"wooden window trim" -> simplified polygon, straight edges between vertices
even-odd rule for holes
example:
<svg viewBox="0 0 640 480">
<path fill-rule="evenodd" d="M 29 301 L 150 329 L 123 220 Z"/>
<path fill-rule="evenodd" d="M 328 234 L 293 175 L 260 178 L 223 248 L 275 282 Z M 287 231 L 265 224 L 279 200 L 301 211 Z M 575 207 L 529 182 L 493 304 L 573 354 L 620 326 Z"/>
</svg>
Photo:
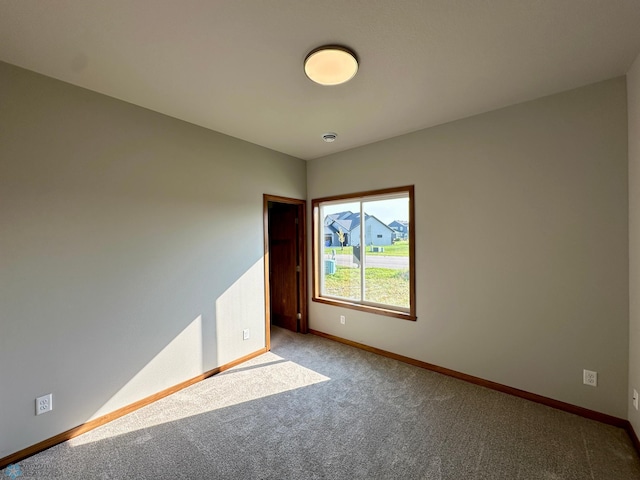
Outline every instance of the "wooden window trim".
<svg viewBox="0 0 640 480">
<path fill-rule="evenodd" d="M 414 185 L 359 192 L 312 199 L 312 301 L 370 313 L 413 321 L 417 320 L 416 311 L 415 278 L 415 212 Z M 323 251 L 319 241 L 319 208 L 321 203 L 342 200 L 362 199 L 366 197 L 380 196 L 395 193 L 407 193 L 409 198 L 409 230 L 408 234 L 409 244 L 409 279 L 410 283 L 409 290 L 410 304 L 408 312 L 379 306 L 373 306 L 358 302 L 351 302 L 347 300 L 337 299 L 322 296 L 320 290 L 320 270 L 319 252 Z"/>
</svg>

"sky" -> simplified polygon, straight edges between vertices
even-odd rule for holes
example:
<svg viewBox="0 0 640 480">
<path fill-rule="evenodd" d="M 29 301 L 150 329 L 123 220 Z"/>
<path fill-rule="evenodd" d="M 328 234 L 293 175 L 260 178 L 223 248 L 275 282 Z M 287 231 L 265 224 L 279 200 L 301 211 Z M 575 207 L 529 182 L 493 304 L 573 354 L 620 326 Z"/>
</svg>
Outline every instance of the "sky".
<svg viewBox="0 0 640 480">
<path fill-rule="evenodd" d="M 373 215 L 387 225 L 395 220 L 403 220 L 408 221 L 408 198 L 401 198 L 397 199 L 387 199 L 368 202 L 364 203 L 364 212 L 370 215 Z M 359 202 L 348 202 L 326 205 L 324 207 L 324 215 L 350 210 L 355 213 L 359 211 Z"/>
</svg>

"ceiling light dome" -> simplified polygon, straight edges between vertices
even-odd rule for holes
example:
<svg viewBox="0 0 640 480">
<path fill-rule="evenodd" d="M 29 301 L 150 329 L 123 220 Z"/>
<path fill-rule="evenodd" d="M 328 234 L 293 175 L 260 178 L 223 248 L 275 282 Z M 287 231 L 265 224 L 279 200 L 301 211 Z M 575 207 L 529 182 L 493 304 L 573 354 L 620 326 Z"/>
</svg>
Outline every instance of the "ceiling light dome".
<svg viewBox="0 0 640 480">
<path fill-rule="evenodd" d="M 321 85 L 329 86 L 342 84 L 348 81 L 354 77 L 358 70 L 358 62 L 354 53 L 346 48 L 338 46 L 324 46 L 312 50 L 307 56 L 304 63 L 305 72 L 309 79 Z"/>
</svg>

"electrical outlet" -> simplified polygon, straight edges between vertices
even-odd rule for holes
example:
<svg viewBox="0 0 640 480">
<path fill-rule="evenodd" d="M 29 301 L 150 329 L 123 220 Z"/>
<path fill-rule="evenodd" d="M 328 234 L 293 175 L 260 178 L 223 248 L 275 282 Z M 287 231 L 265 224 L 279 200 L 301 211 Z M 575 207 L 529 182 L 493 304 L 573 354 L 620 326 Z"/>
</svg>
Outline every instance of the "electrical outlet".
<svg viewBox="0 0 640 480">
<path fill-rule="evenodd" d="M 244 329 L 243 332 L 243 340 L 248 340 L 250 337 L 250 333 L 249 329 Z"/>
<path fill-rule="evenodd" d="M 340 322 L 343 326 L 346 323 L 346 319 L 344 315 L 341 315 L 340 318 Z"/>
<path fill-rule="evenodd" d="M 35 405 L 36 403 L 36 416 L 50 411 L 53 409 L 52 400 L 52 394 L 49 394 L 36 398 Z"/>
<path fill-rule="evenodd" d="M 586 370 L 583 370 L 583 383 L 586 385 L 597 387 L 597 372 L 588 370 L 584 369 Z"/>
<path fill-rule="evenodd" d="M 633 392 L 633 405 L 636 410 L 638 410 L 639 406 L 638 403 L 639 399 L 639 395 L 637 390 L 634 389 Z"/>
</svg>

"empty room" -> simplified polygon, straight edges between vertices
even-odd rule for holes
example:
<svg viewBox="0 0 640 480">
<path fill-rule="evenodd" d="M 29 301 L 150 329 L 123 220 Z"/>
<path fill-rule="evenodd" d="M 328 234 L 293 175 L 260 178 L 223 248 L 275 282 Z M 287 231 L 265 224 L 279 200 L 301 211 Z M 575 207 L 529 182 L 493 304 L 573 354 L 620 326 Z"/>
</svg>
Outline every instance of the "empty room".
<svg viewBox="0 0 640 480">
<path fill-rule="evenodd" d="M 227 0 L 195 1 L 1 0 L 0 5 L 0 478 L 49 479 L 639 479 L 640 465 L 640 3 L 636 0 Z"/>
</svg>

